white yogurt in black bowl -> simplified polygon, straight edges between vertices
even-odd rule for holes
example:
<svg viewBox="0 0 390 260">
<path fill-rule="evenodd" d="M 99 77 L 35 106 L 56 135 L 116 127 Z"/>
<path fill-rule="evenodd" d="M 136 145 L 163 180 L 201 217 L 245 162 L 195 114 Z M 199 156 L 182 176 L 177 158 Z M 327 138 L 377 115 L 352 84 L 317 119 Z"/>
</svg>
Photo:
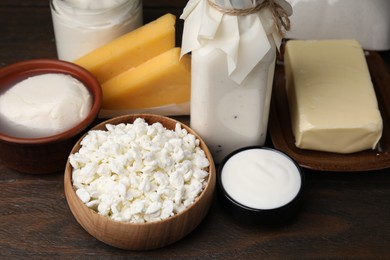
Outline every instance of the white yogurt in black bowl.
<svg viewBox="0 0 390 260">
<path fill-rule="evenodd" d="M 298 164 L 291 158 L 287 155 L 277 150 L 265 147 L 251 146 L 234 151 L 225 158 L 220 165 L 218 171 L 218 178 L 219 194 L 223 202 L 226 209 L 233 215 L 239 219 L 256 223 L 273 224 L 277 224 L 285 222 L 295 216 L 299 209 L 303 198 L 304 180 L 304 176 Z"/>
</svg>

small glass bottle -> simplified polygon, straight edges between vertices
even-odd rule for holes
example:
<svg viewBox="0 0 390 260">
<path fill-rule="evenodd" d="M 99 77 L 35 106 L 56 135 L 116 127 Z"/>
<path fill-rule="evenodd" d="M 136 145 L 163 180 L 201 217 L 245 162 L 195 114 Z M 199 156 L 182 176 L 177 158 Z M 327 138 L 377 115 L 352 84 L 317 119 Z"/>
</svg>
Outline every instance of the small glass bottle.
<svg viewBox="0 0 390 260">
<path fill-rule="evenodd" d="M 228 154 L 237 149 L 247 146 L 264 144 L 266 137 L 276 54 L 276 49 L 280 46 L 281 36 L 275 25 L 274 14 L 268 5 L 263 8 L 259 5 L 268 1 L 238 0 L 190 0 L 181 17 L 185 20 L 183 34 L 182 53 L 192 52 L 192 62 L 191 67 L 192 73 L 191 92 L 190 125 L 205 141 L 213 155 L 215 163 L 219 163 Z M 290 7 L 286 1 L 285 6 Z M 288 12 L 283 14 L 288 17 Z"/>
<path fill-rule="evenodd" d="M 57 49 L 57 54 L 59 59 L 69 61 L 73 61 L 120 36 L 141 26 L 143 22 L 142 0 L 117 0 L 113 1 L 101 0 L 51 0 L 50 4 Z"/>
</svg>

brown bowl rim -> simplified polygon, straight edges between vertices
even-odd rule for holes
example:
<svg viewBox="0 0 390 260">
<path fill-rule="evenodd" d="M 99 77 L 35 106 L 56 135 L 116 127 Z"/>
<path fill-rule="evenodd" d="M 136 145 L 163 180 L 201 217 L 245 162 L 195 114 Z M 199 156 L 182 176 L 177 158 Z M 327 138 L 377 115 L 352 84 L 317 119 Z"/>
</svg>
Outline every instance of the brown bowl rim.
<svg viewBox="0 0 390 260">
<path fill-rule="evenodd" d="M 202 139 L 195 131 L 185 124 L 179 121 L 172 118 L 155 114 L 129 114 L 112 118 L 100 123 L 89 130 L 91 131 L 110 123 L 110 122 L 120 120 L 123 124 L 134 120 L 139 117 L 148 119 L 149 117 L 162 118 L 170 120 L 181 125 L 181 127 L 187 130 L 191 130 L 195 137 L 200 140 L 200 142 L 204 144 L 206 151 L 202 148 L 206 154 L 211 155 L 208 158 L 210 165 L 208 170 L 209 174 L 207 179 L 207 183 L 205 187 L 199 195 L 193 202 L 193 203 L 182 211 L 174 215 L 163 220 L 155 221 L 151 222 L 137 223 L 121 221 L 117 221 L 105 216 L 100 215 L 99 213 L 92 209 L 86 206 L 78 197 L 73 186 L 72 177 L 71 166 L 68 159 L 65 169 L 64 180 L 65 181 L 64 186 L 66 186 L 66 183 L 70 183 L 72 191 L 78 199 L 78 201 L 84 206 L 82 207 L 95 215 L 99 218 L 103 218 L 110 222 L 123 224 L 130 226 L 140 226 L 159 225 L 168 222 L 173 221 L 183 215 L 193 207 L 201 198 L 205 196 L 207 189 L 215 189 L 216 185 L 216 170 L 212 156 L 206 144 Z M 89 133 L 87 132 L 80 138 L 72 149 L 71 154 L 76 152 L 75 149 L 79 144 L 82 139 Z"/>
<path fill-rule="evenodd" d="M 52 59 L 33 59 L 14 63 L 3 68 L 0 68 L 0 79 L 19 75 L 22 79 L 31 76 L 39 75 L 45 73 L 58 73 L 67 74 L 81 81 L 92 95 L 93 100 L 91 109 L 86 118 L 73 127 L 61 133 L 44 137 L 34 138 L 26 138 L 16 137 L 0 133 L 0 140 L 12 143 L 25 144 L 43 144 L 67 139 L 78 134 L 87 128 L 96 118 L 101 108 L 102 100 L 102 91 L 101 86 L 97 79 L 86 69 L 76 64 L 67 61 Z M 3 91 L 2 86 L 0 86 L 0 93 Z M 17 80 L 18 83 L 21 80 Z"/>
</svg>

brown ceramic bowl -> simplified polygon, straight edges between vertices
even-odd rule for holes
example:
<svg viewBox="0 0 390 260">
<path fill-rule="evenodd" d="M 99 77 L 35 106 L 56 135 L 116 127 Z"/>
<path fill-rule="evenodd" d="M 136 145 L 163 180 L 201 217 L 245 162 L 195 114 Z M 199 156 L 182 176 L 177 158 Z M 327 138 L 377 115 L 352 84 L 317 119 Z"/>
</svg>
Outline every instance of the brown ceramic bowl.
<svg viewBox="0 0 390 260">
<path fill-rule="evenodd" d="M 96 118 L 100 110 L 102 99 L 102 92 L 101 87 L 97 80 L 86 70 L 81 67 L 71 63 L 63 61 L 47 59 L 37 59 L 16 63 L 0 69 L 0 93 L 4 91 L 11 86 L 29 77 L 47 73 L 61 73 L 70 75 L 79 80 L 86 86 L 92 95 L 93 99 L 92 109 L 87 117 L 76 126 L 66 131 L 59 134 L 40 138 L 20 138 L 4 134 L 0 132 L 0 159 L 4 165 L 8 167 L 24 173 L 43 174 L 56 172 L 64 169 L 70 151 L 81 135 Z"/>
<path fill-rule="evenodd" d="M 173 216 L 161 221 L 136 224 L 128 222 L 120 222 L 112 220 L 99 214 L 94 210 L 87 207 L 79 198 L 76 193 L 72 183 L 72 167 L 68 161 L 65 171 L 64 182 L 65 194 L 70 208 L 74 216 L 78 222 L 86 231 L 99 240 L 109 245 L 123 249 L 138 250 L 145 250 L 159 248 L 175 242 L 179 240 L 196 228 L 206 215 L 211 205 L 216 181 L 216 176 L 214 163 L 211 154 L 202 139 L 188 127 L 181 123 L 182 128 L 195 135 L 201 141 L 200 146 L 204 151 L 210 162 L 209 173 L 207 184 L 205 188 L 192 205 L 183 211 Z M 96 126 L 92 130 L 106 130 L 105 124 L 131 123 L 138 117 L 144 118 L 148 124 L 152 124 L 156 122 L 160 122 L 168 129 L 174 129 L 177 121 L 163 116 L 139 114 L 140 115 L 127 115 L 111 119 Z M 75 146 L 71 152 L 72 154 L 77 152 L 80 148 L 80 140 Z"/>
</svg>

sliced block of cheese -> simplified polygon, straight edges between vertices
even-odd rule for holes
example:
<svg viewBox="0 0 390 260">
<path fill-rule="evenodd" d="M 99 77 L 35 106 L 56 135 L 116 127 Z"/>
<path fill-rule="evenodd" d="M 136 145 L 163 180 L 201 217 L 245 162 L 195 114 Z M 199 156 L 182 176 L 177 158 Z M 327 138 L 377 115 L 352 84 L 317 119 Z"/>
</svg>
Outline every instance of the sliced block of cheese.
<svg viewBox="0 0 390 260">
<path fill-rule="evenodd" d="M 292 121 L 292 128 L 297 147 L 307 149 L 339 153 L 351 153 L 367 149 L 374 149 L 381 137 L 383 125 L 375 93 L 363 51 L 358 42 L 354 40 L 327 40 L 311 41 L 291 40 L 286 43 L 285 57 L 286 84 Z"/>
<path fill-rule="evenodd" d="M 171 14 L 167 14 L 147 24 L 122 36 L 76 60 L 75 63 L 87 69 L 102 83 L 115 76 L 150 59 L 151 58 L 175 47 L 175 25 L 176 17 Z"/>
<path fill-rule="evenodd" d="M 191 64 L 190 56 L 186 55 L 180 59 L 180 48 L 174 48 L 153 58 L 137 67 L 124 72 L 108 81 L 102 84 L 103 94 L 103 109 L 134 109 L 156 107 L 171 104 L 178 104 L 190 101 Z"/>
</svg>

